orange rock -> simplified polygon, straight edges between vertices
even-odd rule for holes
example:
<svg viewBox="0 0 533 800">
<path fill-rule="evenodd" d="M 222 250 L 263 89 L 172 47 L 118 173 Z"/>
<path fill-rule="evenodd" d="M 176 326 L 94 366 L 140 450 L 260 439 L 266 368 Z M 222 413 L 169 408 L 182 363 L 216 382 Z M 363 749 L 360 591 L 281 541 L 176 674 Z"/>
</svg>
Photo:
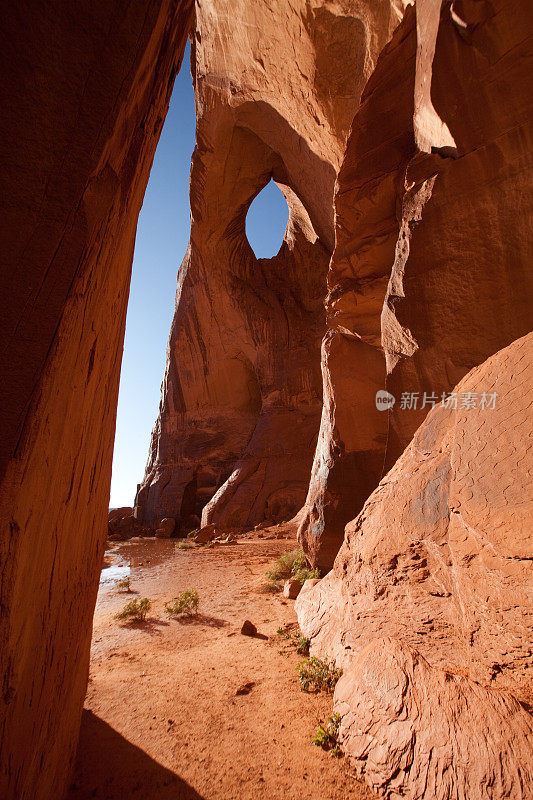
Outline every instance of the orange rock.
<svg viewBox="0 0 533 800">
<path fill-rule="evenodd" d="M 527 0 L 444 3 L 438 32 L 435 25 L 436 0 L 419 1 L 419 24 L 430 36 L 417 42 L 412 9 L 376 63 L 400 16 L 403 1 L 346 4 L 304 0 L 251 0 L 236 7 L 233 0 L 204 0 L 197 4 L 193 59 L 198 109 L 197 143 L 191 173 L 191 245 L 182 267 L 161 407 L 146 475 L 137 497 L 136 518 L 186 520 L 203 508 L 203 523 L 249 528 L 264 518 L 287 519 L 304 501 L 322 406 L 319 349 L 323 336 L 324 409 L 301 536 L 311 561 L 329 566 L 348 522 L 405 448 L 410 448 L 365 506 L 332 573 L 297 599 L 315 645 L 347 658 L 342 633 L 355 654 L 387 635 L 400 642 L 389 660 L 363 657 L 361 675 L 375 668 L 379 688 L 406 674 L 406 715 L 430 691 L 429 708 L 449 706 L 462 738 L 459 750 L 435 762 L 475 799 L 481 783 L 503 796 L 516 765 L 515 795 L 528 788 L 524 764 L 524 716 L 507 694 L 496 697 L 491 684 L 519 692 L 530 672 L 525 612 L 525 448 L 530 430 L 523 422 L 523 374 L 515 369 L 512 385 L 504 354 L 492 378 L 507 381 L 511 415 L 495 417 L 493 428 L 474 429 L 473 417 L 434 414 L 409 445 L 428 409 L 378 411 L 374 391 L 446 392 L 474 366 L 530 329 L 531 257 L 526 251 L 530 222 L 524 209 L 530 186 L 528 86 L 530 10 Z M 73 13 L 53 0 L 38 4 L 4 3 L 0 40 L 2 88 L 2 244 L 0 344 L 1 665 L 0 796 L 9 800 L 45 800 L 63 795 L 73 757 L 86 684 L 92 617 L 106 535 L 113 438 L 129 280 L 137 219 L 161 127 L 193 14 L 192 0 L 103 3 L 78 0 Z M 291 213 L 283 245 L 274 259 L 256 260 L 245 238 L 245 215 L 251 201 L 272 176 L 283 189 Z M 367 710 L 387 722 L 371 783 L 391 779 L 379 758 L 392 761 L 389 736 L 406 722 L 383 716 L 370 680 Z M 346 664 L 345 747 L 359 761 L 354 732 L 360 725 L 352 697 L 363 690 Z M 421 793 L 421 752 L 412 754 L 412 794 Z M 450 695 L 442 669 L 469 673 Z M 408 786 L 407 761 L 399 759 L 395 780 Z M 331 253 L 326 324 L 321 313 Z M 471 740 L 484 743 L 475 753 L 463 735 L 471 723 Z M 486 705 L 489 732 L 476 711 Z M 476 760 L 476 772 L 460 765 Z"/>
<path fill-rule="evenodd" d="M 242 626 L 240 631 L 242 635 L 247 636 L 253 637 L 257 635 L 257 627 L 249 620 L 245 620 Z"/>
<path fill-rule="evenodd" d="M 331 572 L 316 585 L 301 592 L 295 604 L 303 635 L 312 639 L 312 653 L 335 659 L 345 674 L 336 691 L 336 708 L 343 716 L 343 748 L 375 789 L 426 800 L 456 798 L 457 786 L 468 800 L 509 796 L 526 799 L 533 792 L 532 720 L 509 693 L 527 699 L 533 673 L 530 643 L 532 634 L 528 596 L 531 583 L 533 500 L 532 488 L 533 458 L 530 405 L 533 394 L 533 337 L 532 333 L 504 349 L 470 372 L 457 386 L 458 408 L 435 407 L 421 426 L 407 449 L 370 497 L 358 517 L 347 526 L 347 536 Z M 483 407 L 483 394 L 497 393 L 495 408 Z M 460 408 L 462 396 L 476 397 L 476 408 Z"/>
<path fill-rule="evenodd" d="M 288 599 L 296 599 L 298 596 L 302 588 L 302 583 L 298 580 L 294 578 L 289 578 L 291 579 L 286 580 L 284 585 L 283 592 L 283 596 Z"/>
<path fill-rule="evenodd" d="M 63 797 L 76 748 L 81 710 L 86 691 L 92 619 L 106 537 L 113 443 L 124 329 L 136 225 L 154 153 L 189 30 L 193 3 L 187 0 L 132 3 L 80 0 L 71 6 L 52 0 L 29 5 L 5 4 L 0 29 L 0 70 L 2 90 L 2 164 L 0 190 L 3 205 L 0 283 L 0 404 L 2 421 L 0 443 L 1 574 L 0 669 L 3 689 L 0 704 L 0 797 L 10 800 L 48 800 Z"/>
<path fill-rule="evenodd" d="M 432 405 L 422 408 L 424 393 L 439 399 L 476 365 L 532 328 L 533 258 L 527 246 L 531 219 L 522 212 L 524 194 L 532 191 L 529 146 L 531 119 L 524 111 L 529 46 L 523 32 L 531 29 L 531 12 L 526 0 L 515 3 L 511 15 L 499 0 L 494 15 L 487 4 L 468 2 L 443 4 L 435 56 L 431 64 L 429 42 L 417 44 L 414 8 L 408 8 L 403 22 L 381 54 L 354 119 L 338 181 L 335 200 L 336 243 L 328 274 L 327 331 L 323 344 L 324 408 L 300 538 L 310 562 L 328 570 L 343 540 L 345 524 L 359 512 L 368 495 L 406 447 Z M 424 34 L 430 37 L 440 2 L 424 0 L 417 10 Z M 397 399 L 391 411 L 378 411 L 374 397 L 385 389 Z M 457 155 L 441 147 L 445 137 L 433 114 L 447 126 L 456 144 Z M 403 392 L 418 394 L 417 408 L 400 409 Z M 437 152 L 425 152 L 433 134 Z M 416 53 L 427 45 L 428 50 L 419 60 Z"/>
<path fill-rule="evenodd" d="M 175 520 L 171 518 L 163 518 L 156 529 L 155 534 L 157 538 L 170 538 L 174 532 L 175 526 Z"/>
<path fill-rule="evenodd" d="M 203 511 L 202 522 L 249 529 L 266 518 L 276 522 L 290 520 L 304 504 L 322 407 L 320 343 L 325 331 L 323 303 L 327 268 L 334 244 L 333 197 L 334 185 L 354 111 L 378 53 L 398 23 L 397 2 L 351 4 L 349 14 L 342 4 L 254 0 L 240 4 L 237 16 L 233 0 L 205 0 L 196 9 L 197 36 L 194 47 L 197 134 L 191 174 L 191 242 L 179 274 L 178 292 L 159 416 L 154 429 L 149 460 L 136 502 L 140 520 L 150 525 L 163 514 L 178 518 Z M 289 220 L 280 252 L 272 259 L 257 259 L 246 238 L 245 221 L 250 203 L 272 178 L 279 184 L 289 206 Z M 197 475 L 206 469 L 213 477 L 209 495 L 201 490 Z"/>
<path fill-rule="evenodd" d="M 214 524 L 210 524 L 201 528 L 198 532 L 195 537 L 195 541 L 199 543 L 205 543 L 209 542 L 213 540 L 217 534 L 217 529 Z"/>
<path fill-rule="evenodd" d="M 345 671 L 335 689 L 335 711 L 342 716 L 338 737 L 343 751 L 372 788 L 382 796 L 430 800 L 450 800 L 461 796 L 469 800 L 531 797 L 533 778 L 531 766 L 533 719 L 511 694 L 482 686 L 476 682 L 431 666 L 417 651 L 393 638 L 384 637 L 373 641 L 356 655 L 349 670 Z"/>
<path fill-rule="evenodd" d="M 108 518 L 108 522 L 110 523 L 117 519 L 128 516 L 133 516 L 133 507 L 121 507 L 119 508 L 115 508 L 109 511 Z"/>
</svg>

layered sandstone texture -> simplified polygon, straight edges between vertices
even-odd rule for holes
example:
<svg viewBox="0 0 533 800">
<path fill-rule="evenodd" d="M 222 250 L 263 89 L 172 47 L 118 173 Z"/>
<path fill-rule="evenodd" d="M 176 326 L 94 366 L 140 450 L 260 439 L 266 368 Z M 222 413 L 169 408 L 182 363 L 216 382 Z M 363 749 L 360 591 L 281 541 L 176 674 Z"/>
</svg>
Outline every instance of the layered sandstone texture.
<svg viewBox="0 0 533 800">
<path fill-rule="evenodd" d="M 0 190 L 2 200 L 0 398 L 3 425 L 0 446 L 0 663 L 2 678 L 0 698 L 0 796 L 6 800 L 55 800 L 63 797 L 75 751 L 87 678 L 92 619 L 106 535 L 115 416 L 128 290 L 137 219 L 156 146 L 190 24 L 192 4 L 186 1 L 150 0 L 140 3 L 83 0 L 73 3 L 51 1 L 44 3 L 12 3 L 3 5 L 0 38 L 2 101 L 2 164 Z"/>
<path fill-rule="evenodd" d="M 198 5 L 192 58 L 198 127 L 190 181 L 191 233 L 189 250 L 179 271 L 175 315 L 169 342 L 160 413 L 153 432 L 146 473 L 136 498 L 136 513 L 141 523 L 153 525 L 162 517 L 175 518 L 184 533 L 191 515 L 202 516 L 202 523 L 236 527 L 291 519 L 305 501 L 322 408 L 320 344 L 325 331 L 323 303 L 328 265 L 334 244 L 333 191 L 350 125 L 364 85 L 373 70 L 377 56 L 400 20 L 402 2 L 337 2 L 258 0 L 207 0 Z M 246 238 L 245 221 L 250 203 L 272 178 L 279 186 L 289 206 L 289 220 L 281 248 L 272 259 L 257 259 Z"/>
<path fill-rule="evenodd" d="M 533 337 L 532 333 L 505 348 L 469 373 L 456 387 L 457 408 L 440 405 L 432 410 L 399 460 L 370 497 L 358 517 L 347 526 L 346 539 L 328 576 L 302 591 L 296 603 L 301 631 L 312 640 L 311 653 L 333 659 L 345 671 L 335 690 L 335 708 L 342 716 L 340 735 L 344 751 L 373 788 L 389 798 L 406 797 L 426 800 L 528 798 L 533 794 L 533 718 L 520 703 L 531 706 L 533 670 L 532 544 L 533 514 L 533 436 L 531 410 L 533 387 Z M 460 407 L 464 395 L 480 400 L 476 407 Z"/>
<path fill-rule="evenodd" d="M 407 10 L 402 22 L 380 56 L 353 122 L 335 192 L 336 244 L 328 273 L 327 330 L 322 347 L 324 408 L 300 538 L 312 563 L 328 570 L 342 542 L 346 523 L 359 512 L 366 498 L 397 459 L 432 406 L 473 367 L 532 328 L 533 252 L 531 244 L 532 109 L 529 72 L 532 18 L 529 2 L 462 0 L 453 4 L 421 0 Z M 393 409 L 377 410 L 375 397 L 378 390 L 387 390 L 397 399 Z M 416 395 L 416 407 L 402 407 L 402 394 Z"/>
</svg>

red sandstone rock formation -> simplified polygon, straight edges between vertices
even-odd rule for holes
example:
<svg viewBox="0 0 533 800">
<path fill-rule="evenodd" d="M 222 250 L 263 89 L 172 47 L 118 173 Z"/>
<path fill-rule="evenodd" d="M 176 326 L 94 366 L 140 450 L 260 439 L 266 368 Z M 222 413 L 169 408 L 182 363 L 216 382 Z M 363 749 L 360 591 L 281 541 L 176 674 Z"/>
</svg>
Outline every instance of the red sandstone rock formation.
<svg viewBox="0 0 533 800">
<path fill-rule="evenodd" d="M 369 498 L 359 516 L 347 526 L 347 536 L 330 573 L 316 585 L 303 588 L 296 602 L 301 631 L 312 640 L 312 653 L 333 658 L 345 671 L 335 693 L 335 709 L 342 714 L 341 735 L 343 747 L 373 788 L 381 790 L 384 796 L 448 800 L 461 796 L 470 798 L 528 798 L 533 791 L 533 721 L 512 695 L 531 701 L 533 619 L 530 604 L 533 513 L 533 450 L 531 412 L 533 389 L 533 337 L 530 333 L 470 372 L 457 386 L 458 409 L 439 406 L 433 409 L 402 456 Z M 497 393 L 494 408 L 483 406 L 482 396 Z M 477 408 L 461 408 L 464 396 L 476 397 Z"/>
<path fill-rule="evenodd" d="M 333 188 L 352 117 L 378 54 L 398 22 L 401 3 L 280 2 L 253 0 L 241 5 L 236 16 L 232 0 L 208 0 L 198 5 L 193 61 L 197 112 L 197 134 L 191 174 L 191 237 L 189 250 L 181 267 L 159 417 L 154 428 L 146 474 L 137 496 L 135 513 L 148 525 L 165 514 L 180 519 L 203 511 L 202 524 L 214 522 L 232 527 L 290 519 L 304 504 L 322 408 L 320 345 L 325 329 L 323 304 L 327 269 L 334 241 Z M 290 216 L 281 250 L 273 259 L 256 259 L 245 235 L 245 217 L 251 201 L 273 177 L 287 198 Z"/>
<path fill-rule="evenodd" d="M 129 507 L 115 508 L 109 512 L 108 519 L 108 540 L 124 541 L 138 535 L 153 535 L 153 531 L 140 525 L 133 512 L 133 508 Z"/>
<path fill-rule="evenodd" d="M 2 166 L 0 180 L 2 245 L 0 336 L 1 480 L 0 595 L 0 796 L 6 800 L 56 800 L 63 796 L 75 750 L 87 677 L 92 618 L 106 536 L 113 440 L 126 306 L 137 217 L 190 22 L 191 1 L 146 0 L 142 3 L 85 1 L 63 3 L 52 1 L 44 3 L 4 3 L 0 31 L 0 63 L 2 94 Z"/>
<path fill-rule="evenodd" d="M 526 96 L 530 17 L 525 0 L 460 0 L 444 6 L 432 63 L 438 0 L 418 0 L 418 47 L 412 9 L 378 62 L 343 150 L 361 91 L 399 18 L 400 2 L 255 1 L 236 7 L 231 0 L 205 0 L 198 4 L 194 62 L 198 110 L 197 142 L 191 179 L 192 239 L 180 276 L 161 411 L 136 512 L 148 519 L 192 517 L 207 500 L 203 523 L 245 524 L 292 514 L 304 497 L 321 407 L 318 349 L 322 333 L 323 281 L 332 249 L 322 363 L 326 398 L 301 537 L 313 562 L 330 565 L 345 527 L 421 423 L 427 410 L 377 412 L 375 390 L 447 392 L 470 368 L 527 331 L 531 281 L 526 204 L 530 131 Z M 91 620 L 105 539 L 115 411 L 131 261 L 138 212 L 191 18 L 192 0 L 59 4 L 6 5 L 0 31 L 3 113 L 1 320 L 0 563 L 0 795 L 11 800 L 60 798 L 68 778 L 86 683 Z M 337 692 L 345 748 L 374 785 L 413 796 L 451 797 L 448 775 L 474 799 L 480 782 L 494 798 L 527 792 L 525 737 L 531 723 L 505 689 L 520 693 L 529 671 L 525 642 L 523 436 L 517 433 L 526 399 L 507 378 L 514 357 L 516 386 L 522 386 L 518 356 L 525 339 L 467 378 L 464 387 L 493 371 L 506 385 L 514 415 L 498 416 L 485 434 L 474 428 L 476 417 L 435 411 L 353 526 L 333 573 L 298 598 L 304 629 L 348 667 Z M 291 212 L 284 243 L 275 259 L 257 261 L 246 242 L 244 222 L 248 205 L 272 176 L 282 186 Z"/>
<path fill-rule="evenodd" d="M 529 80 L 526 31 L 532 31 L 529 3 L 484 2 L 444 3 L 432 72 L 427 54 L 417 62 L 415 12 L 412 7 L 381 55 L 354 120 L 336 190 L 336 245 L 328 274 L 327 331 L 322 348 L 325 405 L 300 538 L 312 563 L 328 570 L 343 539 L 345 524 L 358 513 L 367 497 L 406 446 L 431 406 L 421 409 L 424 391 L 439 398 L 474 366 L 532 328 L 533 253 L 528 245 L 530 224 L 524 200 L 531 191 L 530 148 L 532 115 L 523 91 Z M 425 90 L 419 90 L 424 77 L 430 83 L 434 107 L 453 135 L 458 153 L 449 150 L 445 130 L 436 128 Z M 376 410 L 375 393 L 386 389 L 397 398 L 390 412 Z M 403 391 L 420 395 L 417 410 L 399 410 Z M 438 11 L 439 4 L 430 1 L 418 5 L 423 30 L 432 29 L 423 16 Z M 436 153 L 421 152 L 432 136 Z"/>
</svg>

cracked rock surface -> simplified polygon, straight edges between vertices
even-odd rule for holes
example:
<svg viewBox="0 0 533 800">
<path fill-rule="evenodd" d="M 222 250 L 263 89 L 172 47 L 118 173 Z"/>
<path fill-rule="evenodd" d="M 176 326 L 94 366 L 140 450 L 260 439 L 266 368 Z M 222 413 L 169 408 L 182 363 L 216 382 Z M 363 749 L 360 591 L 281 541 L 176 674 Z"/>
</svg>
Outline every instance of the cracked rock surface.
<svg viewBox="0 0 533 800">
<path fill-rule="evenodd" d="M 296 602 L 301 631 L 312 640 L 312 654 L 331 657 L 345 670 L 335 692 L 336 709 L 344 716 L 341 731 L 344 749 L 374 788 L 380 788 L 386 797 L 435 798 L 527 798 L 533 790 L 532 759 L 533 753 L 532 718 L 518 701 L 530 706 L 533 674 L 531 592 L 532 579 L 533 461 L 531 410 L 533 391 L 533 337 L 532 333 L 504 349 L 470 372 L 457 386 L 458 409 L 435 406 L 416 434 L 411 444 L 369 498 L 359 516 L 347 526 L 346 539 L 329 574 L 316 585 L 302 590 Z M 497 393 L 495 408 L 461 408 L 461 397 Z"/>
</svg>

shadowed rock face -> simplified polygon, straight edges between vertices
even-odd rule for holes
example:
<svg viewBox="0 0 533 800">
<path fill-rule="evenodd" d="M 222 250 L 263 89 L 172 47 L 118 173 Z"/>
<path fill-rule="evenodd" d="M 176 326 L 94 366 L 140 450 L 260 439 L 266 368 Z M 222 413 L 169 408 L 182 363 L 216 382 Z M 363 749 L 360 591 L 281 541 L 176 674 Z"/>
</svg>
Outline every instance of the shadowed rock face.
<svg viewBox="0 0 533 800">
<path fill-rule="evenodd" d="M 312 2 L 281 3 L 262 0 L 235 4 L 234 0 L 210 0 L 197 7 L 197 31 L 194 44 L 193 63 L 197 111 L 197 134 L 191 174 L 191 236 L 189 249 L 179 273 L 175 315 L 170 336 L 160 412 L 152 437 L 146 473 L 137 495 L 136 514 L 147 525 L 166 515 L 184 521 L 190 513 L 202 514 L 202 525 L 214 522 L 232 527 L 290 519 L 304 505 L 323 403 L 319 345 L 325 332 L 323 303 L 327 269 L 334 243 L 333 190 L 352 116 L 376 58 L 400 18 L 391 2 L 351 4 Z M 245 217 L 251 202 L 272 177 L 278 183 L 288 202 L 290 217 L 280 252 L 270 260 L 256 258 L 245 236 Z"/>
<path fill-rule="evenodd" d="M 0 351 L 1 462 L 0 611 L 0 796 L 8 800 L 59 800 L 66 787 L 75 750 L 87 677 L 92 618 L 106 536 L 114 429 L 127 298 L 137 218 L 174 79 L 181 60 L 191 16 L 192 2 L 152 0 L 140 3 L 87 1 L 4 5 L 0 35 L 0 65 L 2 89 L 2 169 L 0 173 L 2 212 Z"/>
<path fill-rule="evenodd" d="M 380 57 L 354 119 L 336 189 L 336 245 L 328 272 L 327 331 L 323 344 L 324 408 L 307 501 L 299 535 L 311 562 L 329 570 L 341 544 L 346 523 L 358 513 L 368 495 L 405 448 L 431 406 L 422 407 L 424 392 L 440 399 L 473 367 L 532 328 L 533 254 L 528 246 L 530 219 L 524 211 L 524 198 L 530 189 L 531 116 L 526 113 L 523 87 L 528 83 L 525 31 L 532 29 L 528 4 L 464 2 L 443 5 L 432 70 L 424 37 L 436 27 L 429 17 L 439 14 L 440 3 L 426 0 L 417 4 L 420 55 L 417 59 L 415 9 L 411 8 Z M 380 388 L 394 394 L 397 402 L 389 412 L 376 410 L 375 395 Z M 400 409 L 403 392 L 419 394 L 417 409 Z M 429 81 L 434 106 L 447 128 L 440 123 L 426 90 Z"/>
<path fill-rule="evenodd" d="M 359 516 L 347 526 L 347 534 L 332 571 L 314 587 L 304 587 L 296 602 L 301 631 L 312 640 L 312 654 L 333 658 L 345 670 L 335 692 L 335 709 L 343 716 L 341 735 L 343 748 L 371 785 L 387 797 L 432 798 L 528 798 L 533 791 L 533 721 L 509 691 L 530 705 L 533 662 L 530 646 L 533 630 L 530 604 L 533 507 L 531 474 L 533 470 L 530 405 L 533 388 L 533 337 L 530 333 L 470 372 L 457 386 L 458 410 L 439 406 L 432 410 L 408 447 L 365 504 Z M 479 398 L 496 392 L 495 408 L 461 408 L 461 395 L 470 393 Z"/>
</svg>

